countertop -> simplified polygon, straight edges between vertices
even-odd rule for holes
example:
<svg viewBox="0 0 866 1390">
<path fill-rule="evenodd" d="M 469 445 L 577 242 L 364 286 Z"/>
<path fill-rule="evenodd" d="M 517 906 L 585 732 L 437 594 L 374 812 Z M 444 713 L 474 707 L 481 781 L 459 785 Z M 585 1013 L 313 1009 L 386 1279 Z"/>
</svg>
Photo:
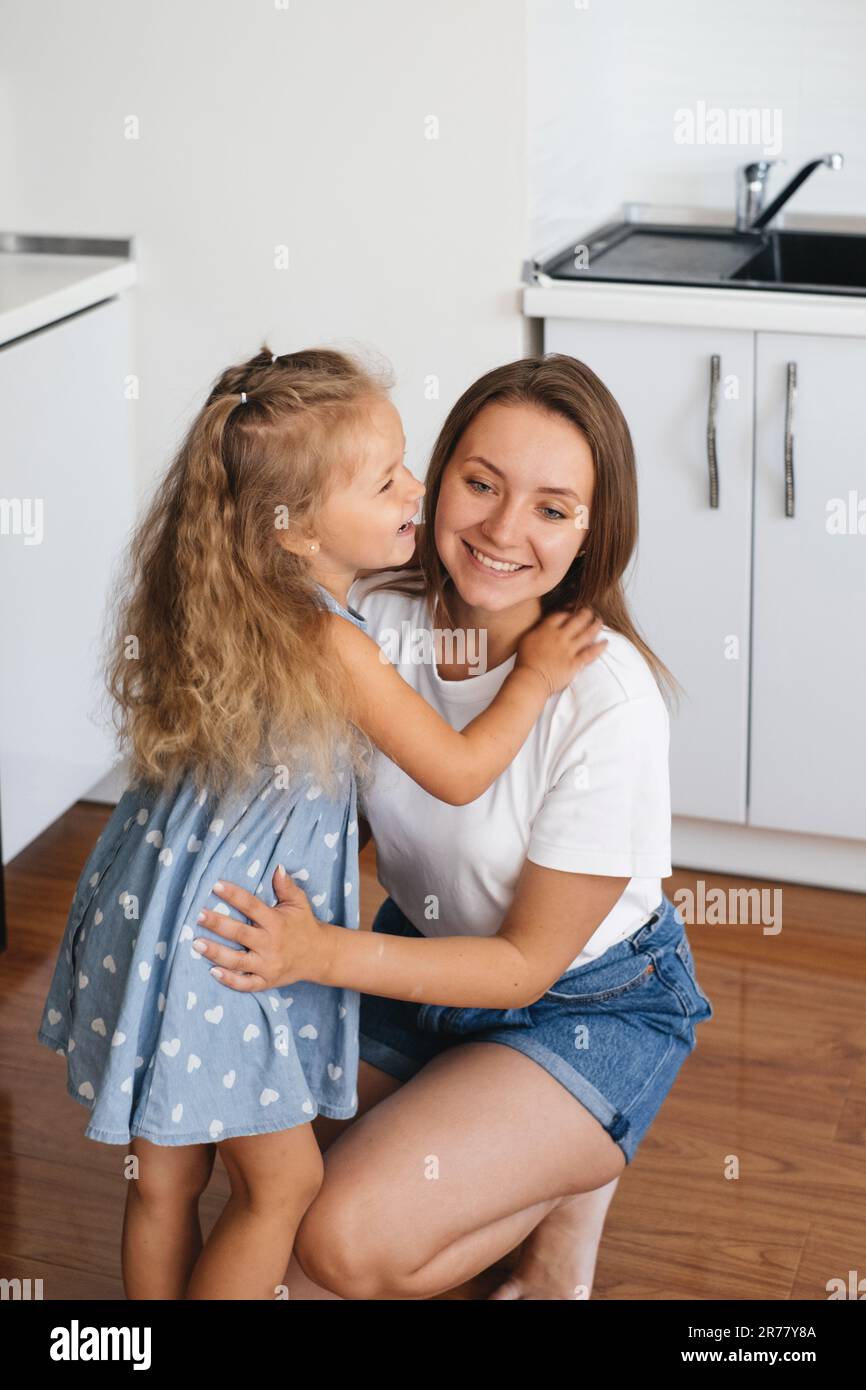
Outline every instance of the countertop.
<svg viewBox="0 0 866 1390">
<path fill-rule="evenodd" d="M 133 285 L 138 278 L 135 261 L 123 257 L 65 254 L 6 252 L 0 254 L 0 345 L 9 343 L 19 337 L 100 302 Z"/>
</svg>

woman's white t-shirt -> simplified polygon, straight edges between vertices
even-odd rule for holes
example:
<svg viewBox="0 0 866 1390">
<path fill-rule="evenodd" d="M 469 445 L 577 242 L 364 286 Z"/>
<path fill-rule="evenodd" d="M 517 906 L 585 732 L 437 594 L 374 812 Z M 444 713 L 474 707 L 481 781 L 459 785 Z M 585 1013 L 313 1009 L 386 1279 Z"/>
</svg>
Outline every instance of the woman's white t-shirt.
<svg viewBox="0 0 866 1390">
<path fill-rule="evenodd" d="M 375 753 L 372 782 L 360 804 L 375 837 L 379 882 L 417 930 L 427 936 L 495 935 L 507 914 L 524 859 L 557 870 L 589 875 L 630 876 L 626 889 L 568 969 L 584 964 L 641 927 L 662 901 L 661 879 L 670 875 L 669 713 L 646 660 L 629 639 L 604 627 L 608 647 L 563 690 L 550 698 L 512 763 L 482 796 L 466 806 L 452 806 L 428 794 L 378 749 Z M 420 630 L 433 631 L 425 597 L 371 589 L 377 581 L 411 573 L 389 571 L 354 581 L 347 602 L 366 619 L 368 634 L 378 642 L 401 675 L 454 729 L 461 729 L 487 708 L 515 663 L 515 655 L 493 669 L 460 681 L 442 680 L 429 653 L 431 639 L 411 638 Z"/>
</svg>

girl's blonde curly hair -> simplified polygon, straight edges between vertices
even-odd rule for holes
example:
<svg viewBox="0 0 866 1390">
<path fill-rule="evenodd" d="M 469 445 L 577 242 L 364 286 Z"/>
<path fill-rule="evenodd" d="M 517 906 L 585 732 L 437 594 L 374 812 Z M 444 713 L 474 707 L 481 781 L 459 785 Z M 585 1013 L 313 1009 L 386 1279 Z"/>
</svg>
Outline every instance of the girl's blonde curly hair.
<svg viewBox="0 0 866 1390">
<path fill-rule="evenodd" d="M 172 788 L 189 772 L 198 789 L 221 793 L 242 787 L 262 766 L 285 768 L 289 777 L 308 770 L 330 795 L 334 791 L 336 771 L 348 763 L 364 785 L 373 746 L 346 717 L 346 676 L 327 640 L 327 610 L 304 559 L 280 544 L 280 530 L 294 540 L 316 529 L 317 516 L 331 490 L 352 477 L 352 444 L 371 406 L 385 398 L 393 383 L 384 364 L 369 365 L 344 352 L 318 348 L 275 356 L 265 344 L 255 357 L 220 374 L 135 530 L 108 623 L 105 663 L 119 750 L 129 756 L 133 781 Z"/>
</svg>

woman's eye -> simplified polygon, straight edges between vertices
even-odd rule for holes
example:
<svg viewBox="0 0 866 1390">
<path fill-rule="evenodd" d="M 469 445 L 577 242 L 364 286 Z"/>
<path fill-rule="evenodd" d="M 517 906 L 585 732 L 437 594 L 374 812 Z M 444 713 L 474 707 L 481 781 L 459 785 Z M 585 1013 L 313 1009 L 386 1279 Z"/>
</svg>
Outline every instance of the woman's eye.
<svg viewBox="0 0 866 1390">
<path fill-rule="evenodd" d="M 393 479 L 389 479 L 387 483 L 380 489 L 380 493 L 381 493 L 387 490 L 391 487 L 393 483 Z"/>
<path fill-rule="evenodd" d="M 466 480 L 469 487 L 473 489 L 480 488 L 486 488 L 489 490 L 490 485 L 481 480 L 470 479 Z M 553 512 L 553 517 L 549 519 L 565 519 L 565 514 L 552 507 L 549 507 L 541 509 L 547 513 Z"/>
</svg>

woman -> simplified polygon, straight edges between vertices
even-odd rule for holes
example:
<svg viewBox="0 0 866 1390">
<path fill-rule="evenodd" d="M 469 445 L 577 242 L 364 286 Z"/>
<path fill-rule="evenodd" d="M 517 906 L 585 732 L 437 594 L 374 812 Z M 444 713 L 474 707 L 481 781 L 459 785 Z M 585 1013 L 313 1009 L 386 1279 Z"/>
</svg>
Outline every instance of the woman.
<svg viewBox="0 0 866 1390">
<path fill-rule="evenodd" d="M 301 1222 L 287 1284 L 292 1298 L 425 1299 L 461 1284 L 526 1240 L 515 1274 L 492 1297 L 563 1299 L 589 1296 L 604 1216 L 615 1187 L 695 1042 L 694 1026 L 713 1014 L 697 982 L 683 923 L 660 886 L 671 870 L 667 710 L 657 682 L 671 677 L 631 623 L 620 582 L 637 539 L 637 487 L 631 439 L 619 407 L 593 372 L 570 356 L 552 355 L 510 363 L 481 377 L 452 408 L 434 449 L 427 478 L 426 516 L 412 570 L 362 577 L 349 596 L 400 673 L 457 728 L 484 709 L 513 665 L 519 638 L 552 607 L 588 605 L 604 618 L 608 649 L 548 705 L 517 758 L 484 796 L 460 808 L 431 799 L 381 754 L 364 805 L 376 842 L 379 879 L 390 895 L 380 908 L 372 930 L 409 935 L 494 935 L 507 915 L 559 934 L 564 970 L 539 1000 L 524 1009 L 451 1008 L 364 995 L 362 1002 L 358 1115 L 348 1122 L 316 1117 L 313 1131 L 328 1154 L 322 1188 Z M 408 632 L 433 627 L 455 638 L 458 649 L 426 662 Z M 263 930 L 262 987 L 280 984 L 280 930 Z M 218 963 L 237 971 L 237 951 L 211 948 Z M 487 646 L 481 675 L 473 642 Z"/>
</svg>

